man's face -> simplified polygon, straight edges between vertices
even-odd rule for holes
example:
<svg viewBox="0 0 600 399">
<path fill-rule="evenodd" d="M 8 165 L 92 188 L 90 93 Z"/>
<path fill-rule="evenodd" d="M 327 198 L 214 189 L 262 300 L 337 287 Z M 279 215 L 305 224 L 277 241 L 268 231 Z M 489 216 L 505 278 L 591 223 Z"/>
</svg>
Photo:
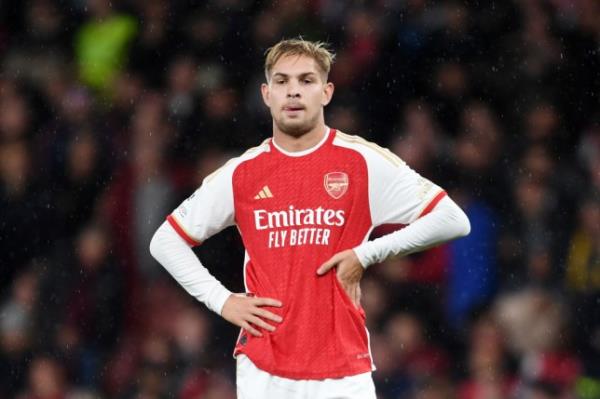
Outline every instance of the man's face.
<svg viewBox="0 0 600 399">
<path fill-rule="evenodd" d="M 323 117 L 323 107 L 330 102 L 333 92 L 333 84 L 325 82 L 325 76 L 314 59 L 306 56 L 291 55 L 281 57 L 273 66 L 267 83 L 261 86 L 261 90 L 265 104 L 269 107 L 275 124 L 282 132 L 295 137 L 299 137 L 313 129 Z"/>
</svg>

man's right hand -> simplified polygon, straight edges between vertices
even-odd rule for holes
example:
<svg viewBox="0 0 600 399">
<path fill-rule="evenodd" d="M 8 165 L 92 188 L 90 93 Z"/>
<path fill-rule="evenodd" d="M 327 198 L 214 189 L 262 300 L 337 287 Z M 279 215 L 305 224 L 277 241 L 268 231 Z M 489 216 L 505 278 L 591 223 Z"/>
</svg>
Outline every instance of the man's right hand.
<svg viewBox="0 0 600 399">
<path fill-rule="evenodd" d="M 282 302 L 271 298 L 262 298 L 250 296 L 243 294 L 232 294 L 226 301 L 221 312 L 221 316 L 226 320 L 242 328 L 251 334 L 258 337 L 262 336 L 262 333 L 254 327 L 260 327 L 269 331 L 274 331 L 275 327 L 267 323 L 264 319 L 270 320 L 278 323 L 283 320 L 280 316 L 261 308 L 263 306 L 282 307 Z"/>
</svg>

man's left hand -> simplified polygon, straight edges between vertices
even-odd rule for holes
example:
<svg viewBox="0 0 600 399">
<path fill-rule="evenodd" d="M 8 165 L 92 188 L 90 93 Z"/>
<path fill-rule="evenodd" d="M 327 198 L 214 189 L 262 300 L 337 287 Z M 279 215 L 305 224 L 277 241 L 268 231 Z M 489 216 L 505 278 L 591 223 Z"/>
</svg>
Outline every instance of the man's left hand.
<svg viewBox="0 0 600 399">
<path fill-rule="evenodd" d="M 356 307 L 360 306 L 361 291 L 360 288 L 360 281 L 364 272 L 364 268 L 360 263 L 354 251 L 350 249 L 338 253 L 321 265 L 317 271 L 317 275 L 323 275 L 336 266 L 338 280 Z"/>
</svg>

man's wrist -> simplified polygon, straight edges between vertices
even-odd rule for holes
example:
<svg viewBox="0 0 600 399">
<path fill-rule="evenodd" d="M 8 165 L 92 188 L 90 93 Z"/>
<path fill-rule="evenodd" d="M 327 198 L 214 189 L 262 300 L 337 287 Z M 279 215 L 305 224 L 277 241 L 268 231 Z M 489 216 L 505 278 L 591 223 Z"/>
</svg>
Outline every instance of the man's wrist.
<svg viewBox="0 0 600 399">
<path fill-rule="evenodd" d="M 225 303 L 232 293 L 232 292 L 220 284 L 214 288 L 210 294 L 206 303 L 206 306 L 211 310 L 220 316 L 222 314 L 222 310 Z"/>
<path fill-rule="evenodd" d="M 366 242 L 354 248 L 353 249 L 353 250 L 357 257 L 361 265 L 364 269 L 367 269 L 372 263 L 372 262 L 369 255 L 368 246 L 367 247 L 368 242 Z"/>
</svg>

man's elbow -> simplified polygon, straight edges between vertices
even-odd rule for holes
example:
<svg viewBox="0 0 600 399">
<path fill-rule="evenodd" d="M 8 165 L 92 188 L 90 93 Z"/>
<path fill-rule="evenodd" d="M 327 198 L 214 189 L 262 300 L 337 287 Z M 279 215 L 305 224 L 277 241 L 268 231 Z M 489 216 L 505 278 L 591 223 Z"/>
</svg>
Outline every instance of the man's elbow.
<svg viewBox="0 0 600 399">
<path fill-rule="evenodd" d="M 439 212 L 444 215 L 446 230 L 447 235 L 446 240 L 452 240 L 467 236 L 471 230 L 471 224 L 465 212 L 453 201 L 449 197 L 445 197 L 436 208 L 439 208 Z"/>
<path fill-rule="evenodd" d="M 155 232 L 149 244 L 149 251 L 153 258 L 158 261 L 158 257 L 160 256 L 160 247 L 161 249 L 160 240 L 161 230 L 162 226 L 155 231 Z"/>
<path fill-rule="evenodd" d="M 153 258 L 156 259 L 157 249 L 157 243 L 156 232 L 155 232 L 149 244 L 149 251 Z"/>
<path fill-rule="evenodd" d="M 456 238 L 466 237 L 470 233 L 471 229 L 471 225 L 469 219 L 463 210 L 459 208 L 458 209 L 455 216 L 456 220 L 455 226 L 457 227 Z"/>
</svg>

